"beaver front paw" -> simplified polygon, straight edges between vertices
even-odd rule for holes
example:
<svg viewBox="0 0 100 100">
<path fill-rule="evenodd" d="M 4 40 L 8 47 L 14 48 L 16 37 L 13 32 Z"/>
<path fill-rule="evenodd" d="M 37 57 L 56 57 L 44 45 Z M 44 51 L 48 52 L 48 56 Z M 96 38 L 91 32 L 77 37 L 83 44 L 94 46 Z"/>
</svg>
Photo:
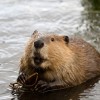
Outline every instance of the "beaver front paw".
<svg viewBox="0 0 100 100">
<path fill-rule="evenodd" d="M 17 81 L 18 82 L 12 83 L 9 85 L 11 88 L 14 94 L 22 92 L 26 92 L 32 90 L 34 90 L 34 88 L 36 85 L 38 81 L 38 73 L 33 73 L 32 75 L 28 76 L 26 74 L 22 73 L 18 76 Z"/>
<path fill-rule="evenodd" d="M 44 81 L 40 80 L 40 82 L 39 80 L 35 88 L 34 89 L 35 92 L 38 93 L 43 93 L 47 92 L 51 90 L 51 88 L 49 84 L 50 83 L 48 83 Z"/>
</svg>

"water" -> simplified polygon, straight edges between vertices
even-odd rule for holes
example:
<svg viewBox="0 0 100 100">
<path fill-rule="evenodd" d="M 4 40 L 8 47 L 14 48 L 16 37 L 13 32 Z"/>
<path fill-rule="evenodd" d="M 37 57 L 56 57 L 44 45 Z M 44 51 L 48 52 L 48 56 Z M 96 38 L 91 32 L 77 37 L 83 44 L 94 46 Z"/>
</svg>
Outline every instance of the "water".
<svg viewBox="0 0 100 100">
<path fill-rule="evenodd" d="M 98 0 L 0 0 L 0 100 L 36 100 L 38 99 L 49 100 L 53 99 L 60 100 L 100 100 L 100 83 L 99 78 L 96 78 L 86 84 L 84 84 L 78 87 L 73 88 L 66 90 L 59 91 L 44 95 L 41 95 L 33 97 L 32 94 L 23 94 L 19 96 L 15 96 L 11 95 L 11 91 L 7 88 L 9 88 L 9 83 L 15 81 L 18 74 L 19 67 L 18 66 L 20 57 L 21 57 L 24 47 L 25 44 L 28 38 L 30 37 L 34 30 L 38 29 L 37 30 L 42 33 L 45 32 L 51 32 L 61 34 L 72 35 L 76 35 L 80 36 L 90 43 L 99 51 L 100 51 L 100 8 L 100 1 Z"/>
</svg>

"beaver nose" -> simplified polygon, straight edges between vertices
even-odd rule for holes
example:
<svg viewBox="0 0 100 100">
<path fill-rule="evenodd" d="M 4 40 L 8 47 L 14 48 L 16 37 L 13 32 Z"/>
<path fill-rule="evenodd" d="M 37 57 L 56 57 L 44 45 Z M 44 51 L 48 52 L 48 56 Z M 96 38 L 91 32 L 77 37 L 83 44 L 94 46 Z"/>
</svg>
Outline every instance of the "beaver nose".
<svg viewBox="0 0 100 100">
<path fill-rule="evenodd" d="M 37 49 L 41 48 L 45 45 L 44 44 L 42 40 L 38 40 L 34 42 L 34 47 Z"/>
</svg>

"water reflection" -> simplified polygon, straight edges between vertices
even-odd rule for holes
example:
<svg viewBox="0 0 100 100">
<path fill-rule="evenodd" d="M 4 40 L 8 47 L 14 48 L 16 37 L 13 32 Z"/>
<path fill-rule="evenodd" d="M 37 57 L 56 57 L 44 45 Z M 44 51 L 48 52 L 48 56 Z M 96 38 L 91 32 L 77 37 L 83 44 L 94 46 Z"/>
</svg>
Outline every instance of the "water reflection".
<svg viewBox="0 0 100 100">
<path fill-rule="evenodd" d="M 88 11 L 89 10 L 96 11 L 100 10 L 100 0 L 84 0 L 83 2 L 82 0 L 82 5 L 86 7 Z"/>
<path fill-rule="evenodd" d="M 79 29 L 80 31 L 82 28 L 85 38 L 87 38 L 87 40 L 91 40 L 95 43 L 92 45 L 96 46 L 96 48 L 100 50 L 100 0 L 81 0 L 81 3 L 84 8 L 83 12 L 80 14 L 82 15 L 81 19 L 81 23 Z"/>
<path fill-rule="evenodd" d="M 86 93 L 93 89 L 95 85 L 95 83 L 99 83 L 98 82 L 100 78 L 100 77 L 96 77 L 96 78 L 90 80 L 85 83 L 80 85 L 76 87 L 71 88 L 63 90 L 51 92 L 50 94 L 50 92 L 48 93 L 36 95 L 34 95 L 31 93 L 23 93 L 17 96 L 17 98 L 18 100 L 34 100 L 32 99 L 37 100 L 48 100 L 46 99 L 51 100 L 80 100 L 81 97 L 82 99 L 82 95 L 85 99 L 86 94 L 84 95 L 80 93 L 84 93 L 82 92 Z M 12 100 L 15 100 L 16 98 L 16 97 L 14 98 L 10 99 Z"/>
<path fill-rule="evenodd" d="M 100 1 L 98 0 L 83 0 L 81 1 L 83 8 L 84 6 L 84 11 L 82 13 L 82 24 L 85 25 L 86 25 L 86 29 L 88 32 L 95 33 L 99 33 L 100 31 L 99 27 L 100 25 Z"/>
</svg>

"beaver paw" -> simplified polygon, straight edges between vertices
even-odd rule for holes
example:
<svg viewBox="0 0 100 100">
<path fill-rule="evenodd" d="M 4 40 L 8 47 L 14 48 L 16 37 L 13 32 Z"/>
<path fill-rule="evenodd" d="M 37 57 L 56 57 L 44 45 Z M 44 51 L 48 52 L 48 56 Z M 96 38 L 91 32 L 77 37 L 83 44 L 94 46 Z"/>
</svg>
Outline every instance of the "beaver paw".
<svg viewBox="0 0 100 100">
<path fill-rule="evenodd" d="M 21 85 L 25 83 L 27 79 L 28 76 L 26 74 L 22 73 L 21 72 L 17 79 L 17 82 L 21 84 Z"/>
<path fill-rule="evenodd" d="M 38 82 L 35 88 L 34 89 L 35 92 L 40 93 L 44 93 L 50 91 L 51 87 L 50 86 L 47 82 L 41 80 L 39 81 Z"/>
</svg>

